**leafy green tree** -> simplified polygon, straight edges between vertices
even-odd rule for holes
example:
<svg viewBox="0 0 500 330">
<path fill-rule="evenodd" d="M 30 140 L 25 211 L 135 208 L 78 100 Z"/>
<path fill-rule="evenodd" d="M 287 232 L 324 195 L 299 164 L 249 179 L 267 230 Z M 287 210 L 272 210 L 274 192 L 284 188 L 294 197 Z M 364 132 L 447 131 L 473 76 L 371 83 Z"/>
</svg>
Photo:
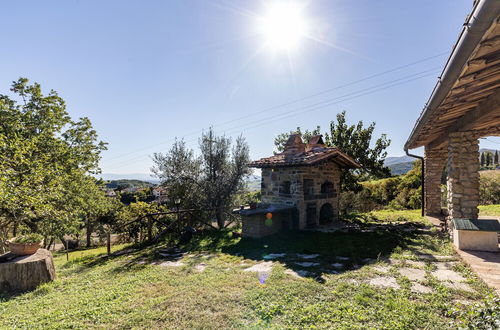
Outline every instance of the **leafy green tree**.
<svg viewBox="0 0 500 330">
<path fill-rule="evenodd" d="M 485 155 L 484 151 L 483 153 L 482 151 L 480 158 L 480 163 L 481 167 L 484 167 L 486 162 Z"/>
<path fill-rule="evenodd" d="M 387 155 L 386 150 L 391 141 L 383 134 L 375 140 L 373 135 L 375 128 L 375 122 L 371 123 L 368 127 L 365 127 L 363 121 L 359 121 L 356 125 L 348 125 L 346 121 L 346 111 L 337 114 L 336 121 L 330 121 L 329 132 L 325 133 L 325 144 L 330 147 L 336 147 L 357 161 L 363 167 L 360 169 L 343 171 L 342 178 L 342 190 L 347 190 L 360 191 L 361 187 L 358 182 L 370 179 L 379 178 L 390 177 L 390 169 L 384 166 L 384 161 Z M 278 151 L 282 151 L 287 138 L 290 133 L 286 133 L 278 136 L 275 141 Z M 311 135 L 319 134 L 320 128 L 319 126 L 312 131 L 306 131 L 304 135 L 306 142 Z M 298 128 L 299 133 L 301 128 Z"/>
<path fill-rule="evenodd" d="M 135 202 L 121 208 L 116 214 L 116 221 L 114 224 L 115 231 L 119 232 L 126 233 L 137 242 L 141 242 L 147 239 L 152 239 L 154 234 L 159 231 L 159 227 L 154 223 L 153 218 L 146 216 L 167 210 L 155 203 L 148 203 L 140 201 L 139 202 Z"/>
<path fill-rule="evenodd" d="M 495 151 L 494 159 L 494 163 L 495 165 L 499 165 L 499 159 L 498 150 Z"/>
<path fill-rule="evenodd" d="M 47 237 L 59 236 L 77 229 L 80 223 L 77 215 L 81 210 L 71 207 L 76 204 L 73 182 L 84 181 L 86 176 L 100 172 L 98 165 L 101 151 L 106 149 L 104 142 L 98 141 L 97 135 L 88 118 L 82 118 L 77 121 L 72 120 L 67 111 L 64 100 L 54 91 L 44 95 L 39 84 L 29 84 L 27 79 L 21 78 L 12 84 L 13 97 L 0 93 L 0 178 L 0 215 L 2 230 L 23 231 L 40 233 Z"/>
<path fill-rule="evenodd" d="M 183 141 L 177 141 L 167 154 L 154 154 L 155 167 L 151 170 L 162 180 L 163 185 L 167 186 L 169 193 L 170 200 L 182 199 L 183 207 L 187 205 L 197 209 L 208 217 L 214 216 L 217 221 L 218 228 L 224 228 L 227 216 L 232 208 L 237 205 L 237 195 L 244 187 L 244 178 L 251 173 L 248 167 L 249 159 L 249 148 L 243 137 L 238 137 L 231 148 L 231 140 L 223 136 L 217 136 L 211 127 L 206 133 L 202 134 L 199 144 L 200 150 L 200 156 L 195 158 L 192 150 L 187 149 Z"/>
</svg>

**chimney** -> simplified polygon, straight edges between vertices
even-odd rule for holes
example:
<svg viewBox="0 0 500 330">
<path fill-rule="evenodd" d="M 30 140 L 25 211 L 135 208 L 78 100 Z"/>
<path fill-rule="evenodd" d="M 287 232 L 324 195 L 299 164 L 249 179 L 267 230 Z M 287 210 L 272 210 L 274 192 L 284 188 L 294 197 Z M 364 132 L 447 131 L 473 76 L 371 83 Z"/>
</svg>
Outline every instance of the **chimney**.
<svg viewBox="0 0 500 330">
<path fill-rule="evenodd" d="M 284 149 L 284 153 L 287 154 L 295 154 L 300 153 L 305 151 L 306 146 L 303 142 L 300 134 L 299 133 L 295 133 L 290 135 L 285 145 Z"/>
<path fill-rule="evenodd" d="M 310 151 L 316 148 L 324 148 L 325 146 L 322 136 L 323 135 L 316 135 L 312 137 L 311 137 L 308 142 L 306 146 L 306 151 Z"/>
</svg>

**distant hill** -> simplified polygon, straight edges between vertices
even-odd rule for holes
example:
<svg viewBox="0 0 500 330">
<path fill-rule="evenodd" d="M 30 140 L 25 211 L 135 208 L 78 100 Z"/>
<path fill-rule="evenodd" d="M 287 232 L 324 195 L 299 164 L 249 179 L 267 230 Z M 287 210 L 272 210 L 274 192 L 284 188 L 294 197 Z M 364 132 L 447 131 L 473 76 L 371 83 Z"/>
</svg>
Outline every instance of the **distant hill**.
<svg viewBox="0 0 500 330">
<path fill-rule="evenodd" d="M 405 174 L 410 171 L 413 167 L 414 160 L 410 162 L 398 163 L 392 164 L 388 166 L 391 171 L 391 174 L 394 175 L 401 175 Z"/>
<path fill-rule="evenodd" d="M 261 187 L 261 177 L 257 175 L 251 175 L 246 180 L 248 192 L 249 191 L 251 192 L 260 191 Z"/>
<path fill-rule="evenodd" d="M 396 164 L 406 163 L 411 162 L 411 163 L 415 161 L 416 159 L 412 157 L 405 155 L 404 156 L 394 157 L 387 157 L 384 162 L 384 165 L 388 167 L 391 165 Z"/>
<path fill-rule="evenodd" d="M 416 160 L 415 158 L 405 155 L 404 156 L 396 157 L 387 157 L 385 160 L 384 165 L 388 167 L 391 171 L 392 176 L 393 175 L 401 175 L 405 174 L 412 169 L 413 165 L 413 164 Z"/>
<path fill-rule="evenodd" d="M 129 188 L 147 188 L 153 186 L 153 184 L 149 182 L 139 180 L 127 179 L 122 179 L 118 180 L 112 180 L 105 184 L 106 188 L 112 189 L 116 189 L 118 188 L 122 189 Z"/>
<path fill-rule="evenodd" d="M 157 184 L 161 181 L 156 178 L 152 177 L 151 174 L 143 173 L 120 174 L 107 173 L 103 173 L 98 176 L 104 180 L 110 181 L 115 180 L 136 180 L 143 181 L 155 184 Z"/>
</svg>

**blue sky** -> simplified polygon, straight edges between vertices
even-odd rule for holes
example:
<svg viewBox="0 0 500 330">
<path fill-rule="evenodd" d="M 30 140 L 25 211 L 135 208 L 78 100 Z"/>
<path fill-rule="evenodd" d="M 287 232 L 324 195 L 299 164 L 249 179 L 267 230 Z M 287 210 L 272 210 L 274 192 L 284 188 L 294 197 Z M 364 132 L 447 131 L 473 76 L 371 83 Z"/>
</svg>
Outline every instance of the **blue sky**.
<svg viewBox="0 0 500 330">
<path fill-rule="evenodd" d="M 377 122 L 377 134 L 386 133 L 392 141 L 389 156 L 403 155 L 403 146 L 424 104 L 472 6 L 472 0 L 422 0 L 416 1 L 386 0 L 353 0 L 295 1 L 305 5 L 301 13 L 316 41 L 303 37 L 295 50 L 274 52 L 263 47 L 264 36 L 256 32 L 256 16 L 264 14 L 270 1 L 189 0 L 169 1 L 61 1 L 11 1 L 2 4 L 0 68 L 0 93 L 7 93 L 11 82 L 21 76 L 41 83 L 43 88 L 57 90 L 67 103 L 70 114 L 74 117 L 89 116 L 103 141 L 109 142 L 109 150 L 103 154 L 102 167 L 104 173 L 147 173 L 152 164 L 149 156 L 156 151 L 167 151 L 174 137 L 183 137 L 195 149 L 201 130 L 213 125 L 218 133 L 234 137 L 242 133 L 249 143 L 252 159 L 270 155 L 274 149 L 273 140 L 276 135 L 299 126 L 303 128 L 326 127 L 339 111 L 346 110 L 350 121 Z M 347 86 L 346 84 L 430 57 L 420 63 Z M 481 146 L 495 148 L 496 143 L 483 141 Z M 323 102 L 330 104 L 319 108 L 310 107 Z M 313 97 L 309 96 L 325 90 L 331 91 Z M 373 89 L 386 88 L 372 93 Z"/>
</svg>

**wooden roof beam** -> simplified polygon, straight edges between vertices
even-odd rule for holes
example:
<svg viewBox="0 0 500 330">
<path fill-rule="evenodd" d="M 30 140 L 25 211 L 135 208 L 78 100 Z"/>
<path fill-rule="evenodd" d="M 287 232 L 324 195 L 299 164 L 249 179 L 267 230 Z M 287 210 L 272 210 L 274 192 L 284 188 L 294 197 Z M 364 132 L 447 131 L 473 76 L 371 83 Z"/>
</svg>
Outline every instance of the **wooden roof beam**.
<svg viewBox="0 0 500 330">
<path fill-rule="evenodd" d="M 491 95 L 485 100 L 479 104 L 477 108 L 470 111 L 460 118 L 452 125 L 445 130 L 440 136 L 428 144 L 429 148 L 434 149 L 442 146 L 447 142 L 450 133 L 460 131 L 465 131 L 473 129 L 475 124 L 496 115 L 500 109 L 500 90 L 498 90 L 493 94 Z M 499 125 L 495 121 L 491 121 L 491 126 Z"/>
</svg>

